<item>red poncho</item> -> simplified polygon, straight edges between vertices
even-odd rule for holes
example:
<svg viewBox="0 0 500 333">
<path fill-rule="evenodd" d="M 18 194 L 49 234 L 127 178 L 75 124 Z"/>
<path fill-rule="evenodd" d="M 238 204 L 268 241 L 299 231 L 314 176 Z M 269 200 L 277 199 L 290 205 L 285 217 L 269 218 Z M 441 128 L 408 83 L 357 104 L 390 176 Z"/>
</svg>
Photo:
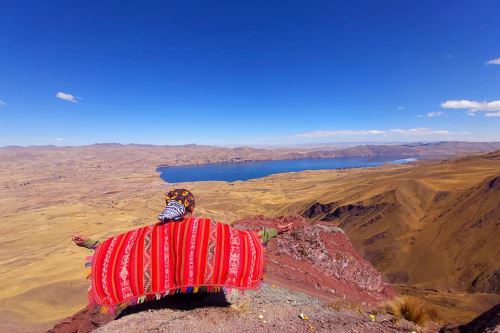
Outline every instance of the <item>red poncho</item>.
<svg viewBox="0 0 500 333">
<path fill-rule="evenodd" d="M 263 247 L 256 232 L 237 230 L 227 225 L 207 219 L 191 217 L 179 222 L 151 225 L 127 232 L 108 239 L 100 244 L 96 249 L 92 259 L 89 296 L 90 303 L 112 308 L 119 306 L 124 306 L 178 292 L 214 291 L 220 288 L 252 289 L 260 285 L 263 275 Z"/>
</svg>

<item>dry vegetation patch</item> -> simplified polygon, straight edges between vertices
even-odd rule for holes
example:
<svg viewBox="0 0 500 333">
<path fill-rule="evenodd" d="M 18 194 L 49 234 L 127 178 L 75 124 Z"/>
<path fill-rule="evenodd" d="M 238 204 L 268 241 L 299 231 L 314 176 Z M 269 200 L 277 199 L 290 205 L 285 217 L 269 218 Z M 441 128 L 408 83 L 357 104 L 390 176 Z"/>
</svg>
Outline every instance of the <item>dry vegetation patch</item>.
<svg viewBox="0 0 500 333">
<path fill-rule="evenodd" d="M 406 295 L 404 296 L 400 296 L 390 301 L 383 304 L 383 309 L 388 313 L 400 319 L 404 319 L 415 323 L 421 326 L 425 325 L 427 322 L 431 321 L 435 322 L 439 321 L 439 314 L 437 309 L 433 306 L 423 302 L 415 297 Z"/>
</svg>

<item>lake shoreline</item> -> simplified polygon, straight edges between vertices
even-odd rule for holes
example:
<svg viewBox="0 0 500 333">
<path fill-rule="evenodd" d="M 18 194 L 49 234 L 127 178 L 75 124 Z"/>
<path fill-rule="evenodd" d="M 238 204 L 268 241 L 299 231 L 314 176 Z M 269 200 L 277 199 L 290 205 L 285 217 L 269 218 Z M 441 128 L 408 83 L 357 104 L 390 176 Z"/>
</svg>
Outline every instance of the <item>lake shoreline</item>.
<svg viewBox="0 0 500 333">
<path fill-rule="evenodd" d="M 405 164 L 419 161 L 415 156 L 406 156 L 396 156 L 373 157 L 353 157 L 319 158 L 286 159 L 276 160 L 256 160 L 248 161 L 207 163 L 201 164 L 194 164 L 178 166 L 158 166 L 155 170 L 165 182 L 172 183 L 206 181 L 225 181 L 229 182 L 256 179 L 279 173 L 298 172 L 310 170 L 337 170 L 357 168 L 375 167 L 386 164 Z"/>
</svg>

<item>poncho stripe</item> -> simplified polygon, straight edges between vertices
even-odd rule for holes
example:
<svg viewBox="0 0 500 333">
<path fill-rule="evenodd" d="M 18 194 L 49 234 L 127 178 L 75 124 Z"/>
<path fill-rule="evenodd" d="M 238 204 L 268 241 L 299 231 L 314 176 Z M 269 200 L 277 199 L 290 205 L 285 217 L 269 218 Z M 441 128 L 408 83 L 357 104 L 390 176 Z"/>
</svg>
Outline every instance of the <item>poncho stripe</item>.
<svg viewBox="0 0 500 333">
<path fill-rule="evenodd" d="M 217 291 L 220 287 L 240 289 L 251 289 L 259 286 L 263 276 L 263 248 L 258 235 L 254 232 L 233 229 L 228 225 L 206 219 L 190 217 L 178 222 L 147 226 L 107 239 L 96 248 L 92 261 L 90 280 L 89 302 L 111 308 L 135 303 L 151 298 L 156 298 L 177 292 Z"/>
</svg>

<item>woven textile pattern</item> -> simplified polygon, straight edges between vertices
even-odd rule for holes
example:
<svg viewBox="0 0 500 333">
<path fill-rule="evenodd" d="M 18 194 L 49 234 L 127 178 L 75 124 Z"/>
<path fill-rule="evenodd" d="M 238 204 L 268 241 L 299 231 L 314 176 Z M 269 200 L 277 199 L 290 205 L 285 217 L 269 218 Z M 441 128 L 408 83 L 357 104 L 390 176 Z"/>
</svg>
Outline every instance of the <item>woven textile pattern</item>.
<svg viewBox="0 0 500 333">
<path fill-rule="evenodd" d="M 210 291 L 220 288 L 251 289 L 259 286 L 263 276 L 263 247 L 257 234 L 253 231 L 236 230 L 227 225 L 207 219 L 191 217 L 178 222 L 146 226 L 108 239 L 100 244 L 96 249 L 92 259 L 91 286 L 89 293 L 89 301 L 102 306 L 111 307 L 133 303 L 145 298 L 158 297 L 179 292 L 195 292 L 199 290 Z"/>
</svg>

